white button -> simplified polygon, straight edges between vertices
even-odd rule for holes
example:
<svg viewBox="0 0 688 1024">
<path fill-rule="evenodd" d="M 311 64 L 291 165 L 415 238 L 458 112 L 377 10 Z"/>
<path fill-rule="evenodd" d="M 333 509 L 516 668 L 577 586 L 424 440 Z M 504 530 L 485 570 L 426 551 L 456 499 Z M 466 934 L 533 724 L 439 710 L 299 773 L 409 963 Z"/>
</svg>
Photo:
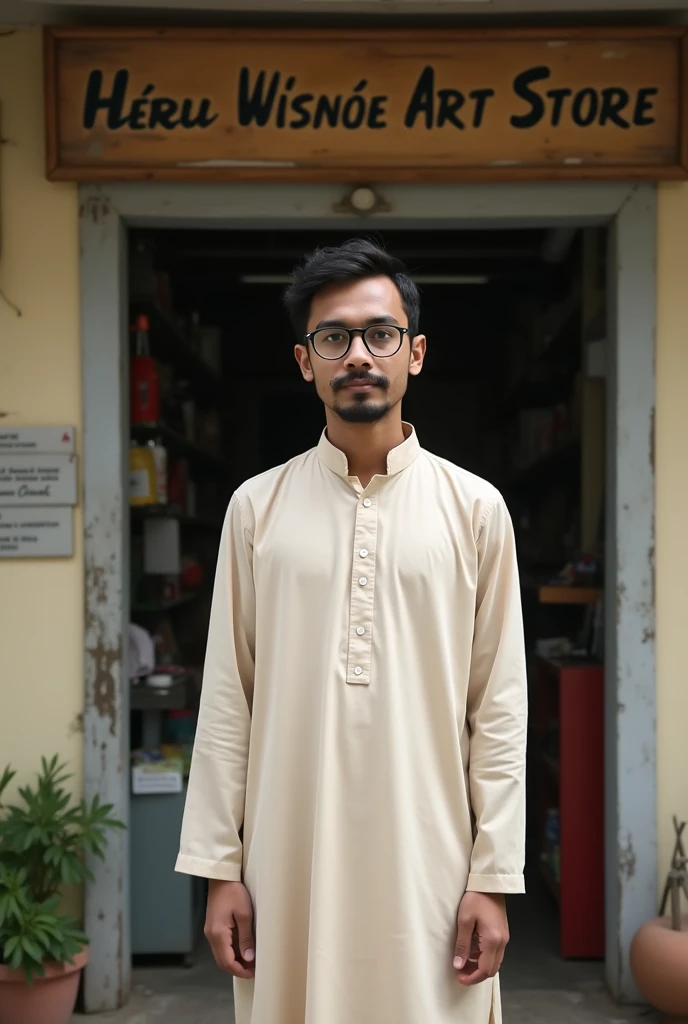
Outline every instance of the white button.
<svg viewBox="0 0 688 1024">
<path fill-rule="evenodd" d="M 369 508 L 372 504 L 372 503 L 371 499 L 367 498 L 366 497 L 363 501 L 363 503 L 364 507 Z"/>
<path fill-rule="evenodd" d="M 362 587 L 366 586 L 368 582 L 368 578 L 363 576 L 363 577 L 359 578 L 358 582 Z"/>
<path fill-rule="evenodd" d="M 360 676 L 361 675 L 363 670 L 362 669 L 361 667 L 357 667 L 354 669 L 354 673 L 356 676 Z"/>
<path fill-rule="evenodd" d="M 359 636 L 361 636 L 365 634 L 365 628 L 361 626 L 359 626 L 356 631 Z"/>
<path fill-rule="evenodd" d="M 359 555 L 362 559 L 367 557 L 369 553 L 368 549 L 364 548 L 360 550 Z"/>
</svg>

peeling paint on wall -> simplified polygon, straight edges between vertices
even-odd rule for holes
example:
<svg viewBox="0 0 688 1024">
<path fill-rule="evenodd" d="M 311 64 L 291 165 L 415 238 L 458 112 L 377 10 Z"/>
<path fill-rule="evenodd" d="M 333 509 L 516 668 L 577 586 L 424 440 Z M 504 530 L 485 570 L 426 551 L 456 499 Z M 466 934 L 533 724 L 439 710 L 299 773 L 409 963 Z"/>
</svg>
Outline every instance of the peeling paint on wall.
<svg viewBox="0 0 688 1024">
<path fill-rule="evenodd" d="M 619 877 L 621 881 L 628 881 L 633 878 L 636 868 L 636 857 L 631 836 L 628 834 L 625 845 L 619 845 L 618 865 Z"/>
<path fill-rule="evenodd" d="M 652 519 L 651 530 L 652 544 L 648 551 L 648 560 L 650 571 L 651 593 L 651 599 L 652 613 L 654 616 L 656 607 L 656 547 L 655 540 L 656 536 L 655 527 L 655 515 L 653 514 Z"/>
<path fill-rule="evenodd" d="M 110 736 L 116 736 L 119 667 L 121 660 L 121 637 L 115 637 L 114 642 L 104 639 L 111 632 L 100 619 L 101 610 L 106 617 L 109 612 L 109 605 L 116 582 L 114 578 L 110 579 L 106 567 L 89 564 L 86 570 L 86 656 L 91 662 L 87 677 L 86 707 L 95 709 L 100 717 L 108 720 Z"/>
<path fill-rule="evenodd" d="M 129 760 L 126 679 L 126 622 L 123 615 L 124 567 L 124 521 L 127 514 L 125 456 L 122 445 L 125 434 L 121 420 L 126 383 L 119 347 L 126 323 L 121 303 L 124 261 L 119 223 L 113 217 L 112 206 L 99 188 L 82 195 L 80 214 L 82 305 L 82 364 L 84 379 L 84 446 L 85 676 L 84 751 L 85 793 L 113 803 L 118 817 L 126 823 L 128 819 Z M 84 976 L 83 1002 L 86 1013 L 115 1010 L 125 1002 L 131 981 L 126 899 L 128 836 L 113 836 L 102 860 L 90 864 L 94 876 L 85 890 L 85 927 L 91 939 L 91 961 Z"/>
<path fill-rule="evenodd" d="M 105 222 L 111 212 L 111 208 L 109 202 L 105 196 L 89 198 L 87 202 L 80 205 L 79 210 L 79 218 L 88 217 L 95 226 Z"/>
<path fill-rule="evenodd" d="M 622 606 L 626 591 L 626 585 L 622 582 L 618 582 L 616 589 L 616 621 L 618 626 L 620 621 L 622 609 Z"/>
<path fill-rule="evenodd" d="M 71 736 L 78 734 L 83 734 L 84 730 L 84 716 L 82 712 L 79 712 L 74 718 L 70 724 L 68 731 L 68 735 Z"/>
</svg>

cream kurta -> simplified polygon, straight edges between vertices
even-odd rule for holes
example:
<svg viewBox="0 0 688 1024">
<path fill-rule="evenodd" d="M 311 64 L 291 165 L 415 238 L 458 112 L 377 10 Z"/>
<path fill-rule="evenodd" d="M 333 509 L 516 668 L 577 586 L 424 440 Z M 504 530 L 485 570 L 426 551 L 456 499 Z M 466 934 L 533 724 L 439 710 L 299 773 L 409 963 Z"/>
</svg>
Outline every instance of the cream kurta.
<svg viewBox="0 0 688 1024">
<path fill-rule="evenodd" d="M 255 903 L 256 980 L 235 982 L 236 1024 L 485 1024 L 500 1017 L 497 982 L 462 988 L 452 967 L 458 906 L 465 890 L 508 893 L 523 891 L 526 686 L 519 587 L 512 527 L 501 495 L 486 482 L 424 451 L 413 432 L 388 456 L 388 476 L 376 476 L 365 490 L 347 474 L 346 457 L 323 436 L 317 448 L 244 484 L 231 500 L 220 550 L 199 719 L 177 870 L 213 879 L 244 880 Z"/>
</svg>

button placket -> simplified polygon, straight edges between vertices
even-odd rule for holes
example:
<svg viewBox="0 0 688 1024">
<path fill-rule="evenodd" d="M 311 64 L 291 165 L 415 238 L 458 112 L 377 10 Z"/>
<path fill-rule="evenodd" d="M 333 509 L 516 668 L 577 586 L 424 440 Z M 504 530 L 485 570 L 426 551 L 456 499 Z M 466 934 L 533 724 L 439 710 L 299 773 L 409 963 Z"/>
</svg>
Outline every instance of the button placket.
<svg viewBox="0 0 688 1024">
<path fill-rule="evenodd" d="M 358 502 L 353 542 L 351 586 L 350 591 L 350 631 L 346 677 L 348 683 L 358 685 L 370 685 L 370 675 L 375 578 L 375 557 L 377 533 L 377 500 L 365 496 Z"/>
</svg>

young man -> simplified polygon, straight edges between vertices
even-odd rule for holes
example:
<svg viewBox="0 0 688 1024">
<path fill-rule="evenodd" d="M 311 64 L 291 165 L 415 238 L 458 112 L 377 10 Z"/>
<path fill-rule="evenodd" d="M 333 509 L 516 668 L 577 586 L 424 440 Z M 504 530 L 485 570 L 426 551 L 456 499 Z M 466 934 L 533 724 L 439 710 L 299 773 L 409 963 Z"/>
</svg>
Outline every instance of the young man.
<svg viewBox="0 0 688 1024">
<path fill-rule="evenodd" d="M 325 407 L 327 428 L 315 449 L 241 486 L 230 503 L 219 557 L 200 714 L 177 869 L 211 879 L 206 929 L 218 965 L 235 976 L 236 1024 L 488 1024 L 501 1019 L 497 975 L 508 939 L 504 894 L 523 891 L 526 688 L 518 574 L 511 523 L 503 500 L 491 485 L 424 451 L 400 412 L 409 377 L 420 374 L 427 345 L 419 329 L 419 294 L 400 263 L 368 241 L 353 240 L 337 248 L 316 250 L 295 273 L 285 301 L 298 337 L 296 357 L 304 378 L 313 384 Z"/>
</svg>

